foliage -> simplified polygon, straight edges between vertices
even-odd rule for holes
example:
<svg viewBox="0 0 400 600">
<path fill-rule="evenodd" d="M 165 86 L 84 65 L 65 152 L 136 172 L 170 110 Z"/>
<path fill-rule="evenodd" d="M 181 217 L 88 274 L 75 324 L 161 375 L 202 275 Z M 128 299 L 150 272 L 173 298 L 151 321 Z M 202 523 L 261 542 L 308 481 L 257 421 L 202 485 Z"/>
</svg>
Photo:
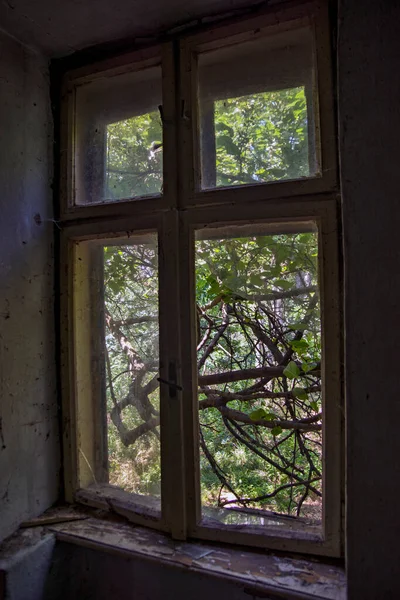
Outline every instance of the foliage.
<svg viewBox="0 0 400 600">
<path fill-rule="evenodd" d="M 239 508 L 243 510 L 266 509 L 297 516 L 307 516 L 306 499 L 320 506 L 322 459 L 321 431 L 322 426 L 320 358 L 321 348 L 317 270 L 317 235 L 311 230 L 272 232 L 255 224 L 206 238 L 200 234 L 196 242 L 196 292 L 198 324 L 197 335 L 202 497 L 204 505 Z M 128 245 L 107 246 L 104 251 L 108 431 L 110 480 L 140 494 L 160 495 L 160 463 L 158 369 L 158 283 L 156 238 L 147 235 L 130 240 Z M 306 106 L 303 89 L 292 89 L 215 102 L 216 156 L 216 185 L 223 185 L 264 181 L 308 175 Z M 153 168 L 153 141 L 161 137 L 156 125 L 156 116 L 149 114 L 109 126 L 108 177 L 116 197 L 151 192 L 161 187 L 161 171 Z M 134 170 L 141 173 L 132 178 L 113 172 Z"/>
<path fill-rule="evenodd" d="M 303 87 L 256 94 L 217 101 L 214 109 L 216 153 L 216 185 L 221 186 L 258 183 L 282 179 L 297 179 L 301 177 L 309 176 L 306 99 Z M 204 152 L 209 150 L 204 148 Z"/>
<path fill-rule="evenodd" d="M 153 146 L 158 146 L 162 137 L 162 125 L 158 112 L 152 112 L 108 125 L 107 130 L 107 153 L 106 168 L 105 197 L 109 199 L 126 198 L 160 193 L 162 185 L 162 153 L 152 150 Z"/>
</svg>

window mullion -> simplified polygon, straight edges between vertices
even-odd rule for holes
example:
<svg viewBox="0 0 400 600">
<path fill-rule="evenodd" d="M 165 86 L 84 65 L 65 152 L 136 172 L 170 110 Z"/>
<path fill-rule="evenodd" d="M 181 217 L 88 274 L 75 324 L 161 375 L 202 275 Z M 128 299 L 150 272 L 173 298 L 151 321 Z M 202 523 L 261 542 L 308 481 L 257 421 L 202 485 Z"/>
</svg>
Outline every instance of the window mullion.
<svg viewBox="0 0 400 600">
<path fill-rule="evenodd" d="M 185 539 L 186 531 L 185 488 L 183 428 L 182 417 L 182 393 L 180 357 L 180 299 L 178 279 L 178 236 L 177 215 L 176 211 L 168 211 L 163 216 L 163 221 L 160 237 L 159 263 L 160 267 L 159 296 L 160 316 L 160 375 L 161 423 L 162 511 L 163 519 L 175 539 Z"/>
<path fill-rule="evenodd" d="M 196 340 L 197 322 L 195 288 L 194 251 L 193 232 L 185 215 L 181 214 L 179 226 L 180 272 L 179 280 L 181 297 L 186 299 L 181 306 L 180 318 L 181 332 L 183 417 L 185 453 L 185 484 L 187 504 L 187 519 L 188 535 L 192 534 L 195 530 L 201 514 L 200 497 L 199 448 L 198 440 L 199 422 L 197 400 L 197 365 Z"/>
</svg>

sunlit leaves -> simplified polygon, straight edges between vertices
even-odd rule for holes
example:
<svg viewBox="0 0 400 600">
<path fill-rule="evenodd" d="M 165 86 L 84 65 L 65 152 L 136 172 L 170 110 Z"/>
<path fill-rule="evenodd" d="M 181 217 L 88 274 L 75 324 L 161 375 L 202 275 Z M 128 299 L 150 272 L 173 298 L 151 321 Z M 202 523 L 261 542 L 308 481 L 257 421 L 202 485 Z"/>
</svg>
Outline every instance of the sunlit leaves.
<svg viewBox="0 0 400 600">
<path fill-rule="evenodd" d="M 271 431 L 272 435 L 276 436 L 281 434 L 283 430 L 282 429 L 280 426 L 273 427 Z"/>
<path fill-rule="evenodd" d="M 162 185 L 162 146 L 160 147 L 162 136 L 162 126 L 160 116 L 156 111 L 107 125 L 106 172 L 104 197 L 114 199 L 160 193 Z M 158 146 L 157 151 L 153 149 Z"/>
<path fill-rule="evenodd" d="M 254 183 L 279 179 L 304 177 L 309 175 L 307 139 L 307 112 L 304 88 L 295 88 L 215 101 L 216 156 L 217 176 L 217 185 L 229 185 Z"/>
<path fill-rule="evenodd" d="M 308 395 L 305 389 L 300 387 L 294 387 L 292 390 L 292 394 L 297 398 L 303 400 L 307 400 L 308 396 Z"/>
<path fill-rule="evenodd" d="M 283 371 L 283 374 L 289 379 L 294 379 L 300 375 L 300 370 L 298 366 L 294 361 L 290 361 Z"/>
<path fill-rule="evenodd" d="M 300 355 L 307 351 L 309 347 L 309 346 L 308 342 L 304 339 L 301 339 L 297 340 L 293 340 L 289 342 L 291 347 Z"/>
<path fill-rule="evenodd" d="M 269 412 L 262 408 L 258 408 L 250 413 L 249 417 L 250 416 L 251 420 L 256 421 L 264 420 L 267 421 L 272 421 L 276 419 L 277 418 L 275 413 Z"/>
<path fill-rule="evenodd" d="M 196 258 L 197 344 L 203 340 L 198 359 L 209 349 L 198 376 L 251 369 L 276 368 L 276 376 L 241 380 L 200 388 L 199 402 L 209 402 L 212 406 L 200 411 L 200 424 L 208 450 L 224 471 L 230 484 L 241 497 L 257 497 L 287 483 L 293 471 L 306 477 L 310 467 L 307 455 L 302 453 L 297 434 L 278 424 L 314 417 L 321 407 L 320 379 L 321 341 L 318 299 L 316 295 L 318 246 L 316 234 L 310 231 L 298 233 L 264 233 L 258 224 L 254 232 L 243 229 L 223 239 L 201 239 L 196 242 Z M 217 185 L 226 185 L 270 181 L 277 178 L 303 177 L 309 175 L 305 90 L 298 88 L 215 102 L 215 117 Z M 161 153 L 155 153 L 153 142 L 161 139 L 161 126 L 158 114 L 151 113 L 111 125 L 108 132 L 107 180 L 110 194 L 120 197 L 150 193 L 161 190 Z M 108 312 L 121 321 L 158 315 L 157 251 L 154 245 L 145 243 L 140 246 L 107 246 L 104 250 L 105 305 Z M 127 372 L 127 359 L 111 332 L 107 331 L 106 341 L 117 400 L 124 399 L 131 385 L 144 385 L 149 381 Z M 158 324 L 150 321 L 122 327 L 122 334 L 149 365 L 158 355 Z M 236 423 L 261 451 L 283 467 L 283 471 L 272 465 L 228 430 L 221 411 L 212 404 L 212 399 L 244 415 L 244 421 Z M 139 445 L 125 449 L 116 440 L 112 423 L 114 456 L 134 461 L 136 449 L 151 457 L 159 448 L 159 442 L 153 434 L 143 437 Z M 217 500 L 221 485 L 207 457 L 201 454 L 201 476 L 205 496 Z M 271 508 L 293 513 L 292 499 L 305 493 L 300 485 L 291 496 L 288 489 L 271 500 Z M 311 432 L 302 442 L 317 467 L 322 468 L 318 433 Z M 144 423 L 132 407 L 123 408 L 122 419 L 132 428 Z M 153 477 L 149 468 L 143 475 L 143 480 Z M 112 409 L 112 401 L 108 390 L 108 411 Z"/>
</svg>

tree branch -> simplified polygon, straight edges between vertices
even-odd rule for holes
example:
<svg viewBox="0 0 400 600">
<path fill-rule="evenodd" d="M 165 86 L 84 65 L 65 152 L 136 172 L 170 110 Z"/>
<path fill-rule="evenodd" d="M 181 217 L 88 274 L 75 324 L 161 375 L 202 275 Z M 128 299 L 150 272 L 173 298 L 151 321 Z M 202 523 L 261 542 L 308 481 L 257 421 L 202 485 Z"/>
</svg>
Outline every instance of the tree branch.
<svg viewBox="0 0 400 600">
<path fill-rule="evenodd" d="M 274 378 L 283 376 L 284 365 L 269 367 L 263 367 L 246 369 L 231 371 L 199 376 L 198 379 L 199 386 L 213 385 L 233 382 L 243 380 L 257 379 L 265 377 Z M 313 370 L 308 372 L 307 374 L 320 375 L 320 365 L 317 365 Z M 301 375 L 305 375 L 305 373 L 301 373 Z"/>
</svg>

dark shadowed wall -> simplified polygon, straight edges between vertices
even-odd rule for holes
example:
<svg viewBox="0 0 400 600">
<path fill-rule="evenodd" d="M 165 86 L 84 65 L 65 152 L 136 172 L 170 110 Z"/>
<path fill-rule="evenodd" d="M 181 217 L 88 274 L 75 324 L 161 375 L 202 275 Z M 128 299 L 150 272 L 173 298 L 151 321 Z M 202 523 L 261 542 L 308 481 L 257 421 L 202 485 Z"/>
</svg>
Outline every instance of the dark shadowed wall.
<svg viewBox="0 0 400 600">
<path fill-rule="evenodd" d="M 343 0 L 341 4 L 339 38 L 339 117 L 344 229 L 345 271 L 347 412 L 347 561 L 350 600 L 379 600 L 400 598 L 400 539 L 399 516 L 400 480 L 400 396 L 399 392 L 400 338 L 399 330 L 400 308 L 400 169 L 399 164 L 400 114 L 400 4 L 397 0 Z"/>
<path fill-rule="evenodd" d="M 53 147 L 47 63 L 8 37 L 0 34 L 0 309 L 0 540 L 14 531 L 22 520 L 39 514 L 57 499 L 59 487 L 59 451 L 55 365 L 54 328 L 54 273 L 53 224 L 45 219 L 52 219 L 52 151 Z"/>
</svg>

